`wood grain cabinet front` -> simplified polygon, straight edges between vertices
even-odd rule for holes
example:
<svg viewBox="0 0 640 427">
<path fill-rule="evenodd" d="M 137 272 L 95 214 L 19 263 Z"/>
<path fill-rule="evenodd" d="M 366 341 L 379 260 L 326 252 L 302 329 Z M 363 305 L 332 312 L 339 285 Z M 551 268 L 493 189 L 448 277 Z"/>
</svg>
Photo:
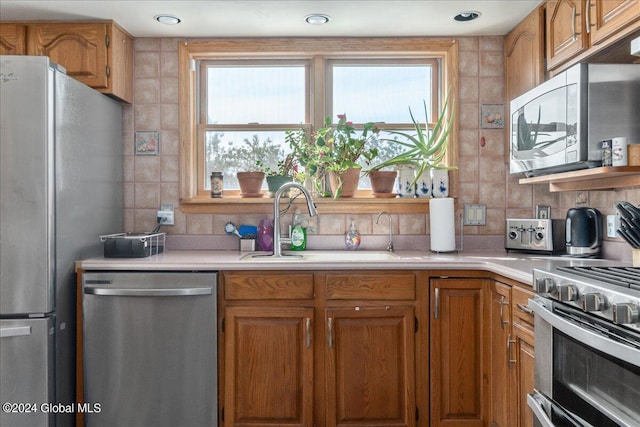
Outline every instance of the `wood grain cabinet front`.
<svg viewBox="0 0 640 427">
<path fill-rule="evenodd" d="M 67 22 L 42 22 L 0 23 L 0 54 L 31 55 L 48 56 L 52 62 L 63 67 L 68 75 L 105 94 L 129 103 L 133 102 L 133 38 L 113 21 Z"/>
</svg>

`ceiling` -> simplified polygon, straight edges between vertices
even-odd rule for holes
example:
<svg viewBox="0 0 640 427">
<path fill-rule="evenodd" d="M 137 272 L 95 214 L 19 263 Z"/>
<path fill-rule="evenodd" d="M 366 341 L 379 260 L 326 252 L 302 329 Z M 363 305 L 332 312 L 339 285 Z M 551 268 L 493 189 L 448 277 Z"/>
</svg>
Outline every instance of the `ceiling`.
<svg viewBox="0 0 640 427">
<path fill-rule="evenodd" d="M 295 36 L 299 37 L 346 36 L 456 36 L 503 35 L 507 33 L 543 0 L 309 0 L 175 0 L 171 1 L 131 0 L 106 1 L 100 0 L 69 1 L 65 0 L 0 0 L 0 19 L 4 21 L 27 20 L 84 20 L 107 19 L 114 20 L 135 37 L 279 37 Z M 324 25 L 308 25 L 303 18 L 311 13 L 322 13 L 331 16 L 330 22 Z M 172 14 L 183 20 L 179 25 L 170 26 L 156 22 L 154 16 L 160 14 Z M 477 11 L 482 14 L 478 19 L 468 22 L 458 22 L 453 20 L 454 15 L 464 11 Z"/>
</svg>

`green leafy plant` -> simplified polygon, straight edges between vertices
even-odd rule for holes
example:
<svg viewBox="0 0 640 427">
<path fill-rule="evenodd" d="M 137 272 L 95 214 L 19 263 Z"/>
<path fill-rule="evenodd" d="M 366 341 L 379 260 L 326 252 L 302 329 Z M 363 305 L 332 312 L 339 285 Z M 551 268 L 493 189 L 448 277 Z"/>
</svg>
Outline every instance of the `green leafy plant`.
<svg viewBox="0 0 640 427">
<path fill-rule="evenodd" d="M 255 165 L 255 169 L 264 172 L 266 176 L 287 176 L 296 177 L 298 170 L 298 160 L 294 153 L 289 153 L 283 159 L 278 161 L 276 167 L 272 168 L 261 160 L 257 160 Z"/>
<path fill-rule="evenodd" d="M 410 107 L 409 112 L 415 133 L 411 134 L 399 131 L 388 131 L 393 135 L 398 135 L 393 139 L 383 138 L 384 141 L 394 142 L 403 146 L 405 151 L 385 161 L 370 168 L 367 172 L 403 165 L 409 165 L 416 168 L 416 176 L 411 186 L 415 184 L 422 173 L 432 169 L 456 169 L 456 166 L 449 166 L 442 164 L 447 148 L 450 134 L 454 121 L 454 114 L 455 110 L 453 102 L 450 103 L 449 93 L 447 93 L 442 110 L 440 111 L 438 119 L 432 129 L 429 128 L 429 115 L 427 109 L 426 101 L 423 101 L 425 118 L 424 126 L 415 118 Z"/>
</svg>

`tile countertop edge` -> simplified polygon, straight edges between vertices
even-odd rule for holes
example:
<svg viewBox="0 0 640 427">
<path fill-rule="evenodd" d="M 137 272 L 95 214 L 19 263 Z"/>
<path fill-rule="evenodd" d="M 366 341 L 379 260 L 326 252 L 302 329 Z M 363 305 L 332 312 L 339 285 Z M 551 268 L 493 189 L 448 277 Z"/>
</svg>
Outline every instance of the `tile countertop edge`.
<svg viewBox="0 0 640 427">
<path fill-rule="evenodd" d="M 339 260 L 325 261 L 291 260 L 281 261 L 271 260 L 253 261 L 239 259 L 246 254 L 235 251 L 189 250 L 170 250 L 163 253 L 144 258 L 92 258 L 76 262 L 76 268 L 86 270 L 137 271 L 183 271 L 256 270 L 317 270 L 330 269 L 334 270 L 387 269 L 477 270 L 488 271 L 522 283 L 531 285 L 533 278 L 533 268 L 551 269 L 559 265 L 595 265 L 612 264 L 621 265 L 619 261 L 582 259 L 556 256 L 542 256 L 496 252 L 435 253 L 427 251 L 397 251 L 393 254 L 398 258 L 386 260 Z"/>
</svg>

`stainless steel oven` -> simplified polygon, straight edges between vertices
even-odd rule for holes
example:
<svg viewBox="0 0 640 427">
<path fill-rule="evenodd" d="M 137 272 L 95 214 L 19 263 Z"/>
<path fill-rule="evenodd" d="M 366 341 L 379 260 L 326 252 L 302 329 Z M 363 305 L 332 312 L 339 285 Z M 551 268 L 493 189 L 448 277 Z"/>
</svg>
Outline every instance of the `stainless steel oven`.
<svg viewBox="0 0 640 427">
<path fill-rule="evenodd" d="M 527 397 L 537 425 L 548 427 L 555 426 L 605 427 L 610 426 L 639 427 L 640 420 L 640 268 L 626 267 L 558 267 L 553 270 L 534 270 L 534 288 L 536 295 L 528 302 L 535 316 L 535 391 Z"/>
</svg>

